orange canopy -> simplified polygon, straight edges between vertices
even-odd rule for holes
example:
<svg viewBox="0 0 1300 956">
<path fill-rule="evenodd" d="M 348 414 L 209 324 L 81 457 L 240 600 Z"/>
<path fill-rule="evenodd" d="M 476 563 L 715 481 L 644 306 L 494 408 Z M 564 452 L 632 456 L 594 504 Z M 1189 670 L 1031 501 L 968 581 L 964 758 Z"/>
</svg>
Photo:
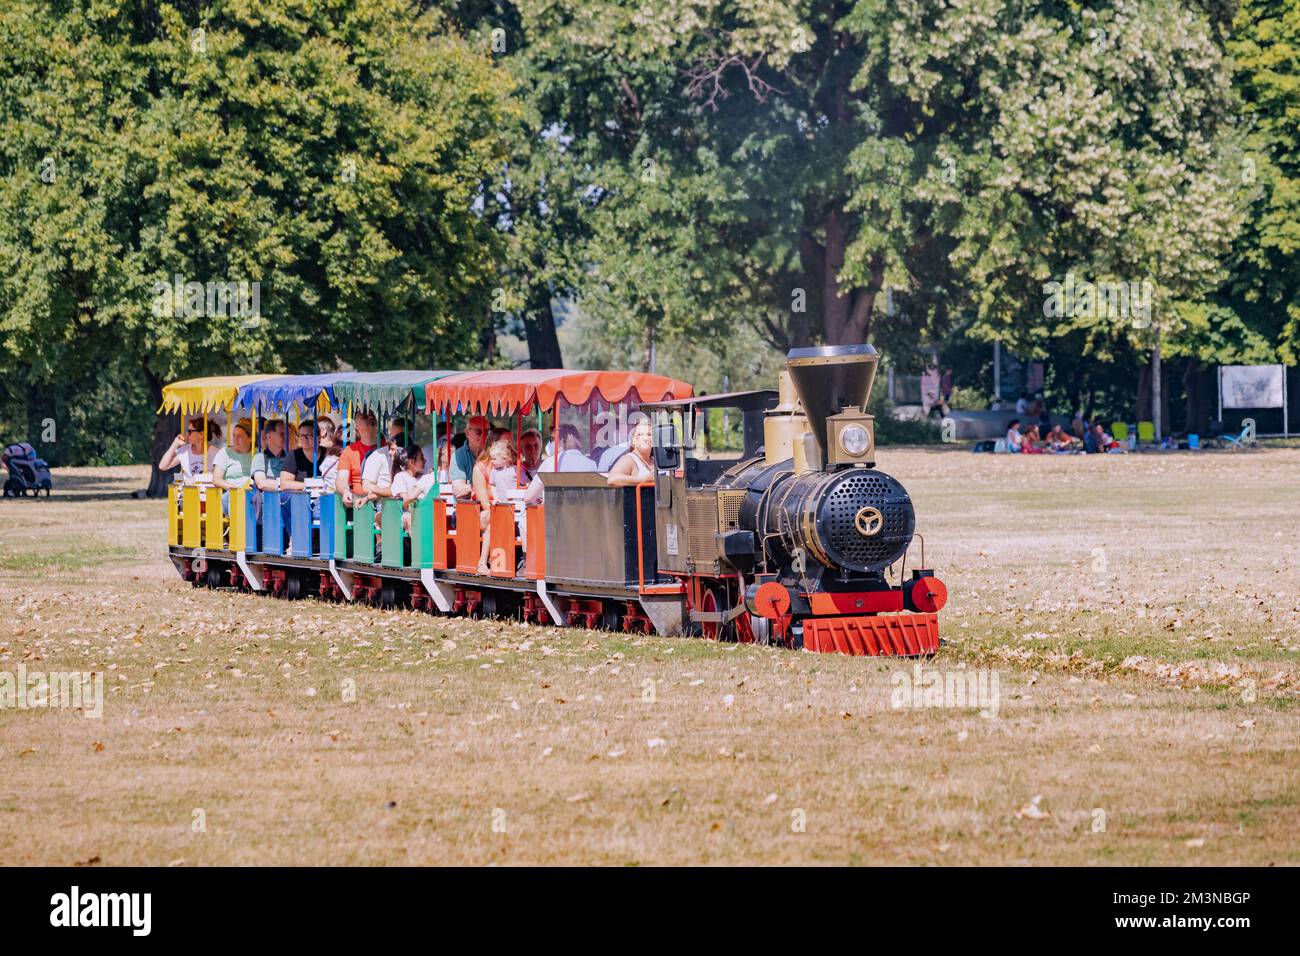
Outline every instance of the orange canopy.
<svg viewBox="0 0 1300 956">
<path fill-rule="evenodd" d="M 505 414 L 517 411 L 530 412 L 534 406 L 549 410 L 560 396 L 570 405 L 585 405 L 594 395 L 610 403 L 622 402 L 633 391 L 640 402 L 652 402 L 690 397 L 693 389 L 689 384 L 659 375 L 626 371 L 585 371 L 554 369 L 526 369 L 472 372 L 449 376 L 426 384 L 426 413 L 445 411 L 480 412 L 490 414 Z"/>
</svg>

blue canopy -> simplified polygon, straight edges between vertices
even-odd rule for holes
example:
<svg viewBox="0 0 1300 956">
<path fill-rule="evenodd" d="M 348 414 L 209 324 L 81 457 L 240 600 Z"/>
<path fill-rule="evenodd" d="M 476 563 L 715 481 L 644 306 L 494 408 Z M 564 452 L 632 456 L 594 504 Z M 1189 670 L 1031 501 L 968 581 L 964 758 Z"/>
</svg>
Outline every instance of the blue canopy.
<svg viewBox="0 0 1300 956">
<path fill-rule="evenodd" d="M 358 373 L 335 372 L 315 375 L 288 375 L 262 379 L 245 385 L 240 388 L 235 400 L 235 407 L 246 411 L 255 410 L 262 415 L 286 413 L 296 406 L 305 414 L 323 413 L 338 405 L 334 390 L 336 384 L 356 377 Z"/>
</svg>

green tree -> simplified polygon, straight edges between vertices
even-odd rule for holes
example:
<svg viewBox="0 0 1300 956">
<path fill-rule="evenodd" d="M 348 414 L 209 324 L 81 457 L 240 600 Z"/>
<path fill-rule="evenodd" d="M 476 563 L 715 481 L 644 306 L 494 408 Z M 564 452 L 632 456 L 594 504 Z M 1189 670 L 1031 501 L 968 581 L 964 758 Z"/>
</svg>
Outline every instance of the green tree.
<svg viewBox="0 0 1300 956">
<path fill-rule="evenodd" d="M 68 368 L 106 354 L 134 356 L 156 406 L 164 381 L 193 374 L 315 369 L 339 363 L 436 366 L 473 358 L 496 272 L 497 235 L 481 214 L 484 185 L 495 179 L 505 158 L 505 130 L 520 115 L 509 75 L 458 34 L 439 11 L 418 12 L 401 0 L 216 0 L 209 2 L 14 0 L 0 14 L 0 259 L 12 265 L 0 279 L 4 367 L 28 367 L 36 378 L 55 380 Z M 171 302 L 162 294 L 178 275 L 184 283 L 258 283 L 260 316 L 218 314 L 221 301 Z M 161 420 L 155 433 L 154 459 L 169 436 Z"/>
<path fill-rule="evenodd" d="M 1004 336 L 1026 351 L 1043 338 L 1085 327 L 1090 349 L 1145 346 L 1144 332 L 1110 316 L 1051 323 L 1041 313 L 1043 283 L 1072 271 L 1096 280 L 1152 281 L 1166 305 L 1163 321 L 1174 323 L 1172 303 L 1200 296 L 1222 278 L 1220 260 L 1241 225 L 1243 197 L 1235 176 L 1232 90 L 1218 34 L 1225 12 L 1158 0 L 1020 5 L 991 0 L 955 5 L 937 0 L 832 2 L 756 0 L 687 0 L 651 5 L 595 0 L 523 0 L 524 25 L 549 94 L 539 97 L 545 122 L 560 125 L 585 157 L 599 201 L 588 258 L 601 293 L 583 309 L 644 328 L 661 318 L 643 300 L 654 299 L 663 313 L 754 323 L 775 346 L 874 339 L 908 349 L 927 331 L 939 334 L 968 310 L 978 315 L 978 334 Z M 655 269 L 673 260 L 698 266 L 702 281 L 681 270 L 677 288 L 658 289 Z M 666 178 L 651 189 L 636 175 L 652 161 Z"/>
</svg>

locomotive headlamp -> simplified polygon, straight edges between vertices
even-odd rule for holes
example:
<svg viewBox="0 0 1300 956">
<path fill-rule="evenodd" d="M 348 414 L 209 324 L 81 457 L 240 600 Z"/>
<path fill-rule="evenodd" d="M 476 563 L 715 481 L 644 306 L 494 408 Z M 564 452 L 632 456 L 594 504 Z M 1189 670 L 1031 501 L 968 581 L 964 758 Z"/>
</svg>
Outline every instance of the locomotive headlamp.
<svg viewBox="0 0 1300 956">
<path fill-rule="evenodd" d="M 859 457 L 866 452 L 870 444 L 870 437 L 867 431 L 863 426 L 854 424 L 846 427 L 840 432 L 839 441 L 844 451 L 854 458 Z"/>
<path fill-rule="evenodd" d="M 828 437 L 826 468 L 848 465 L 870 465 L 874 463 L 874 418 L 855 408 L 845 410 L 827 419 Z"/>
</svg>

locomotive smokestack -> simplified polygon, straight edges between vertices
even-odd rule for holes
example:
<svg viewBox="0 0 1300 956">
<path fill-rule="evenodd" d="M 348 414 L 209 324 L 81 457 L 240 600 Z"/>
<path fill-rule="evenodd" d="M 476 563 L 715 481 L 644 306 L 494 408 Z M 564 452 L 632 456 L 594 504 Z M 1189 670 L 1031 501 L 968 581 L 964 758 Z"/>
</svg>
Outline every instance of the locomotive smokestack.
<svg viewBox="0 0 1300 956">
<path fill-rule="evenodd" d="M 814 435 L 822 452 L 823 461 L 827 460 L 827 418 L 849 408 L 864 413 L 873 384 L 879 358 L 877 351 L 869 344 L 804 348 L 791 350 L 787 356 L 787 367 Z"/>
</svg>

